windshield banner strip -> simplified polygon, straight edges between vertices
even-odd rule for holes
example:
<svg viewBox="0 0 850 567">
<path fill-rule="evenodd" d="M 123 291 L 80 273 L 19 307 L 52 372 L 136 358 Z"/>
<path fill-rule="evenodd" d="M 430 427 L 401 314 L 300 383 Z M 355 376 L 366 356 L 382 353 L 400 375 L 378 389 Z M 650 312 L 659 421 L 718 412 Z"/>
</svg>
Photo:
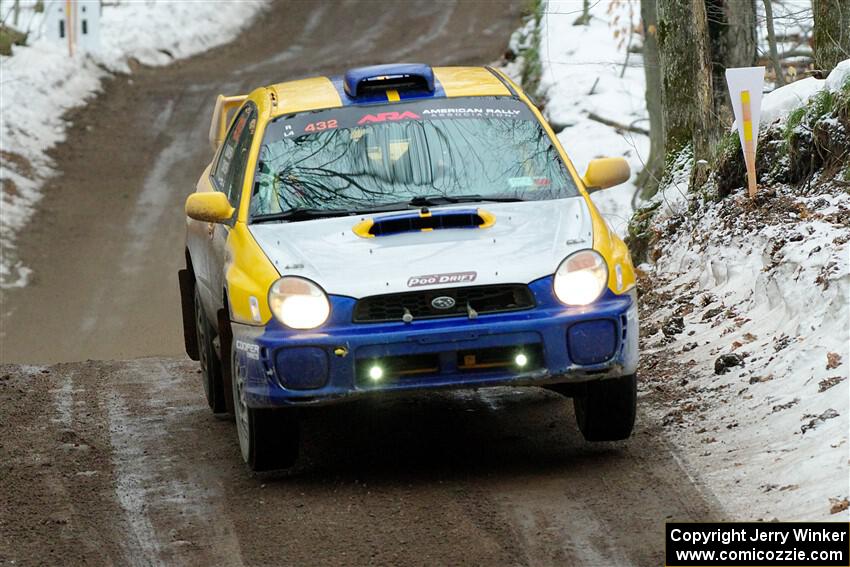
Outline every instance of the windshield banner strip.
<svg viewBox="0 0 850 567">
<path fill-rule="evenodd" d="M 535 117 L 524 103 L 508 97 L 469 97 L 461 99 L 439 99 L 419 100 L 407 103 L 396 103 L 384 107 L 352 106 L 279 117 L 268 126 L 267 139 L 273 140 L 307 135 L 340 128 L 354 128 L 389 122 L 442 120 L 449 119 L 475 119 L 486 118 L 534 121 Z"/>
</svg>

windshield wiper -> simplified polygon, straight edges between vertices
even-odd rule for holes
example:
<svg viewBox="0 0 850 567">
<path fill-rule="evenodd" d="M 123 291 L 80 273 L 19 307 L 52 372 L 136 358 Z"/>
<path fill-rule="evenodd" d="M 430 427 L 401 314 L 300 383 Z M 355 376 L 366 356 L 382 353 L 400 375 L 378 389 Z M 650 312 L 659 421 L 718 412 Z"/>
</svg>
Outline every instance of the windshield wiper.
<svg viewBox="0 0 850 567">
<path fill-rule="evenodd" d="M 407 202 L 411 206 L 419 207 L 426 206 L 436 206 L 448 204 L 479 202 L 520 202 L 525 200 L 517 197 L 506 197 L 484 196 L 477 194 L 471 194 L 467 195 L 448 196 L 444 195 L 427 195 L 414 197 Z"/>
<path fill-rule="evenodd" d="M 285 211 L 275 213 L 265 214 L 252 217 L 251 222 L 256 223 L 283 221 L 295 222 L 322 218 L 326 218 L 342 216 L 347 216 L 354 213 L 352 211 L 335 209 L 321 209 L 296 207 Z"/>
<path fill-rule="evenodd" d="M 460 203 L 483 202 L 520 202 L 525 200 L 517 197 L 492 197 L 473 194 L 469 195 L 447 196 L 440 195 L 426 196 L 416 196 L 407 201 L 384 203 L 369 207 L 350 210 L 305 208 L 297 207 L 282 212 L 259 215 L 251 218 L 251 223 L 257 223 L 283 221 L 295 222 L 316 219 L 371 213 L 389 212 L 403 210 L 409 207 L 429 207 Z"/>
<path fill-rule="evenodd" d="M 467 195 L 450 196 L 440 195 L 432 195 L 416 196 L 406 201 L 402 201 L 377 204 L 371 207 L 365 208 L 358 208 L 356 213 L 387 212 L 401 210 L 411 207 L 431 207 L 461 203 L 484 202 L 521 202 L 525 200 L 517 197 L 498 197 L 484 196 L 476 194 L 471 194 Z"/>
</svg>

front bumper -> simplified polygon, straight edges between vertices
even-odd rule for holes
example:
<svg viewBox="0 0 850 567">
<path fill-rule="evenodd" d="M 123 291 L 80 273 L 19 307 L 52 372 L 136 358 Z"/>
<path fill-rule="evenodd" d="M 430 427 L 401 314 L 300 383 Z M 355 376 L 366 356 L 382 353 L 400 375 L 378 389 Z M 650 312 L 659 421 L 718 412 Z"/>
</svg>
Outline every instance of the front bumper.
<svg viewBox="0 0 850 567">
<path fill-rule="evenodd" d="M 355 324 L 351 322 L 355 299 L 331 295 L 332 316 L 322 328 L 307 332 L 288 329 L 273 320 L 264 328 L 234 324 L 235 363 L 240 366 L 246 378 L 246 402 L 252 407 L 323 404 L 381 392 L 509 385 L 541 385 L 582 382 L 630 374 L 636 371 L 638 356 L 638 315 L 634 291 L 619 296 L 609 291 L 592 305 L 581 307 L 567 307 L 558 302 L 552 293 L 551 276 L 529 284 L 538 305 L 530 310 L 480 316 L 476 319 L 460 318 L 433 319 L 401 323 Z M 365 369 L 382 361 L 428 361 L 413 364 L 414 371 L 389 374 L 378 381 L 368 379 Z M 529 364 L 525 367 L 501 364 L 474 364 L 493 353 L 510 354 L 528 352 Z"/>
</svg>

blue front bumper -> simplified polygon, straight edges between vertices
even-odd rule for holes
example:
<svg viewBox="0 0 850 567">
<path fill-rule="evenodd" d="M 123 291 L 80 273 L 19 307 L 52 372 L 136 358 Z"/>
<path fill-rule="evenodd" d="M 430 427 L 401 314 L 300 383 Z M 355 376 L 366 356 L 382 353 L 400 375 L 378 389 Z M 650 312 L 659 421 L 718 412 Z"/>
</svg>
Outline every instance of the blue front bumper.
<svg viewBox="0 0 850 567">
<path fill-rule="evenodd" d="M 504 385 L 540 385 L 584 381 L 631 374 L 636 371 L 638 355 L 638 319 L 634 292 L 618 295 L 609 291 L 591 306 L 566 307 L 555 299 L 550 276 L 529 284 L 538 305 L 530 310 L 480 316 L 476 319 L 461 317 L 392 323 L 356 324 L 351 322 L 355 299 L 331 295 L 332 315 L 328 322 L 316 331 L 293 331 L 272 320 L 265 328 L 233 324 L 237 362 L 246 374 L 246 401 L 252 407 L 329 403 L 376 392 Z M 364 380 L 364 366 L 383 360 L 411 360 L 417 358 L 432 361 L 413 373 L 386 377 L 380 381 Z M 482 364 L 470 370 L 462 353 L 474 353 L 507 352 L 528 352 L 532 362 L 527 367 Z"/>
</svg>

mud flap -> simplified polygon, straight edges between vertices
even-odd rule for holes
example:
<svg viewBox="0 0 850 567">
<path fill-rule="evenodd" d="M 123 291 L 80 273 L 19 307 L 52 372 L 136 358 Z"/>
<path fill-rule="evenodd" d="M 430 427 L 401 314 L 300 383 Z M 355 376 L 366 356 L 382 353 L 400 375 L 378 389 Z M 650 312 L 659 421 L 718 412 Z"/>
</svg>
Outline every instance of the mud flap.
<svg viewBox="0 0 850 567">
<path fill-rule="evenodd" d="M 231 356 L 232 334 L 229 312 L 227 308 L 218 309 L 217 315 L 219 347 L 219 356 L 221 367 L 226 410 L 230 415 L 234 415 L 234 405 L 232 379 L 232 363 Z"/>
<path fill-rule="evenodd" d="M 178 270 L 178 276 L 180 291 L 185 349 L 188 356 L 191 360 L 198 361 L 200 358 L 198 348 L 198 342 L 194 309 L 194 280 L 193 275 L 188 269 Z"/>
</svg>

